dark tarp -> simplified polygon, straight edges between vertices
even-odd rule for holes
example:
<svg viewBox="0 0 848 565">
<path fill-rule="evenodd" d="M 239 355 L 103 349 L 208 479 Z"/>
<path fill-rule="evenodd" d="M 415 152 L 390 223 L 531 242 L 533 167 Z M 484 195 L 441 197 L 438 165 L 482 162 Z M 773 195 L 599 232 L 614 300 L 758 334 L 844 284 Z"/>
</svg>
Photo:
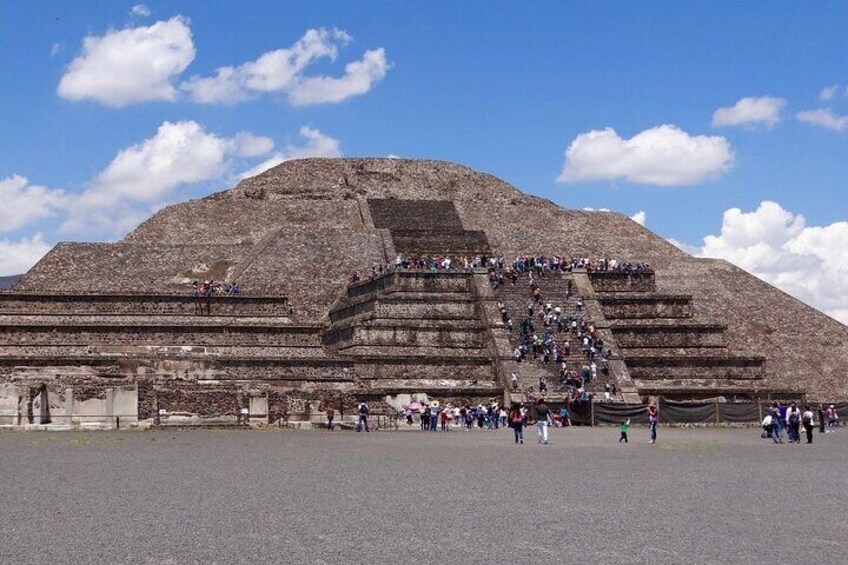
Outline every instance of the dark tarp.
<svg viewBox="0 0 848 565">
<path fill-rule="evenodd" d="M 595 420 L 596 424 L 620 424 L 630 418 L 632 424 L 648 424 L 648 418 L 647 407 L 642 404 L 633 404 L 600 402 L 595 404 Z"/>
<path fill-rule="evenodd" d="M 661 399 L 659 406 L 659 423 L 716 423 L 716 402 L 677 402 Z"/>
<path fill-rule="evenodd" d="M 761 422 L 759 406 L 757 402 L 742 402 L 738 403 L 717 403 L 720 423 L 756 423 Z"/>
</svg>

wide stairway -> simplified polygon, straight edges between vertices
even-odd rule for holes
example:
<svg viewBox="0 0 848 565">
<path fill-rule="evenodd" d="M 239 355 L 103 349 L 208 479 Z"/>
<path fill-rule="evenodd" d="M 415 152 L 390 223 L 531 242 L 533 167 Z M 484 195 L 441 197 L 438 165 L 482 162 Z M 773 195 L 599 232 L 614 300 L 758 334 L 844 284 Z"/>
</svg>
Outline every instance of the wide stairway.
<svg viewBox="0 0 848 565">
<path fill-rule="evenodd" d="M 564 318 L 570 323 L 572 313 L 589 322 L 594 322 L 584 311 L 577 310 L 577 288 L 570 273 L 550 273 L 543 277 L 534 277 L 542 295 L 543 306 L 534 303 L 530 282 L 526 274 L 520 277 L 514 286 L 508 278 L 504 285 L 495 290 L 495 297 L 502 302 L 515 327 L 509 337 L 512 347 L 516 348 L 520 343 L 520 323 L 528 317 L 528 306 L 533 304 L 535 333 L 541 336 L 545 330 L 539 312 L 544 309 L 544 304 L 550 303 L 554 307 L 560 307 Z M 560 382 L 559 369 L 552 356 L 546 365 L 540 356 L 535 362 L 529 353 L 523 362 L 514 364 L 515 371 L 519 374 L 520 388 L 525 391 L 531 386 L 537 392 L 540 377 L 544 377 L 547 383 L 550 398 L 555 399 L 565 393 L 566 387 Z M 570 346 L 570 354 L 564 358 L 569 372 L 578 374 L 583 366 L 588 366 L 589 362 L 583 351 L 581 341 L 567 326 L 563 332 L 558 332 L 555 325 L 549 328 L 555 342 L 563 344 L 567 341 Z M 600 356 L 596 356 L 597 378 L 590 381 L 587 386 L 587 392 L 598 393 L 604 390 L 606 384 L 614 382 L 612 378 L 601 370 L 603 364 Z M 568 281 L 572 281 L 572 296 L 566 299 Z"/>
</svg>

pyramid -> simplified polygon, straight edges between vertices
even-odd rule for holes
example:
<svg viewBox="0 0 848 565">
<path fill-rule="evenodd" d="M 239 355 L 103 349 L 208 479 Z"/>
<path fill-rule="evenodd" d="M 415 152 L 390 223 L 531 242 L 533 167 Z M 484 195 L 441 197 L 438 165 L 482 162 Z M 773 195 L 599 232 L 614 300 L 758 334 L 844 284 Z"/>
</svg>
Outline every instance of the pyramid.
<svg viewBox="0 0 848 565">
<path fill-rule="evenodd" d="M 518 321 L 531 298 L 527 280 L 493 289 L 485 269 L 390 271 L 350 285 L 349 273 L 394 263 L 396 256 L 505 257 L 508 264 L 517 256 L 608 257 L 651 265 L 651 272 L 637 274 L 570 271 L 539 279 L 541 293 L 571 309 L 576 295 L 612 354 L 592 391 L 614 383 L 620 400 L 673 399 L 802 399 L 832 401 L 848 397 L 844 368 L 848 359 L 848 327 L 725 261 L 692 257 L 622 214 L 571 210 L 522 192 L 495 177 L 453 163 L 395 159 L 306 159 L 285 162 L 224 192 L 163 208 L 117 243 L 59 243 L 9 291 L 0 292 L 0 313 L 6 338 L 0 346 L 0 424 L 42 419 L 97 422 L 120 412 L 128 422 L 177 421 L 193 422 L 260 414 L 263 420 L 317 419 L 328 404 L 351 415 L 359 398 L 371 399 L 376 412 L 390 414 L 399 402 L 416 397 L 462 403 L 509 397 L 509 375 L 518 371 L 526 383 L 545 377 L 556 391 L 556 369 L 540 362 L 515 362 L 516 335 L 504 326 L 498 302 Z M 238 295 L 195 298 L 190 283 L 206 280 L 240 284 Z M 566 363 L 581 365 L 579 341 Z M 575 289 L 574 297 L 564 297 L 568 283 Z"/>
</svg>

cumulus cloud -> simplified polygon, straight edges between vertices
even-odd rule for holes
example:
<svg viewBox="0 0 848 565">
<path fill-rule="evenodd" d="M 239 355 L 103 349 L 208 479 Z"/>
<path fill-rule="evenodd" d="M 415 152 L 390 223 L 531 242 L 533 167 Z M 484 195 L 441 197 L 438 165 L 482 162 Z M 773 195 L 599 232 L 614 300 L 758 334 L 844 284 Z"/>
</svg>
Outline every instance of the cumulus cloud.
<svg viewBox="0 0 848 565">
<path fill-rule="evenodd" d="M 644 226 L 647 218 L 647 215 L 645 211 L 639 211 L 630 217 L 632 220 L 641 225 Z"/>
<path fill-rule="evenodd" d="M 186 121 L 173 123 L 165 121 L 158 129 L 155 135 L 142 142 L 121 150 L 106 167 L 93 180 L 82 194 L 74 199 L 69 207 L 70 215 L 62 227 L 66 231 L 85 231 L 93 226 L 114 231 L 124 231 L 134 226 L 160 204 L 169 198 L 177 187 L 221 178 L 230 168 L 232 157 L 259 157 L 273 150 L 273 140 L 244 132 L 228 138 L 209 133 L 198 122 Z"/>
<path fill-rule="evenodd" d="M 736 207 L 724 213 L 720 235 L 710 235 L 704 238 L 703 246 L 696 251 L 698 256 L 726 259 L 805 302 L 814 306 L 843 322 L 848 324 L 848 222 L 836 222 L 826 226 L 808 226 L 804 217 L 785 210 L 777 202 L 763 201 L 754 212 L 744 212 Z"/>
<path fill-rule="evenodd" d="M 378 82 L 384 78 L 390 66 L 386 58 L 384 49 L 379 49 L 366 51 L 361 60 L 349 63 L 345 68 L 345 74 L 339 78 L 325 76 L 305 78 L 294 85 L 289 94 L 289 100 L 293 106 L 303 106 L 316 104 L 337 103 L 352 97 L 363 94 L 369 91 L 374 83 Z"/>
<path fill-rule="evenodd" d="M 566 150 L 564 168 L 557 180 L 566 183 L 573 182 L 624 179 L 634 183 L 666 186 L 695 184 L 720 175 L 732 166 L 733 156 L 730 144 L 723 136 L 693 136 L 673 125 L 662 125 L 644 131 L 629 139 L 623 139 L 611 128 L 592 131 L 578 135 Z"/>
<path fill-rule="evenodd" d="M 256 59 L 237 66 L 227 66 L 218 68 L 213 76 L 207 77 L 194 76 L 181 84 L 181 88 L 189 93 L 194 100 L 201 103 L 234 103 L 267 93 L 285 93 L 293 105 L 301 106 L 323 103 L 335 103 L 368 92 L 374 84 L 384 77 L 389 67 L 383 48 L 366 51 L 361 60 L 346 64 L 344 76 L 338 77 L 308 77 L 303 74 L 310 65 L 323 58 L 335 61 L 340 48 L 351 42 L 352 38 L 343 30 L 309 29 L 293 46 L 265 53 Z"/>
<path fill-rule="evenodd" d="M 176 99 L 178 92 L 172 83 L 188 66 L 195 59 L 195 50 L 187 20 L 179 15 L 169 20 L 156 22 L 152 25 L 109 31 L 104 36 L 87 36 L 82 43 L 82 52 L 70 63 L 60 81 L 57 91 L 61 97 L 75 101 L 89 99 L 111 107 L 122 107 L 135 103 L 154 101 L 171 101 Z"/>
<path fill-rule="evenodd" d="M 30 184 L 27 178 L 19 175 L 13 175 L 0 181 L 0 201 L 3 205 L 0 209 L 0 232 L 9 232 L 21 228 L 31 221 L 51 216 L 62 205 L 64 198 L 63 191 L 49 189 L 43 186 Z"/>
<path fill-rule="evenodd" d="M 142 4 L 135 4 L 130 10 L 130 15 L 136 17 L 145 18 L 149 17 L 152 13 L 150 9 L 146 5 Z"/>
<path fill-rule="evenodd" d="M 25 237 L 17 241 L 6 239 L 0 240 L 0 276 L 5 276 L 19 274 L 27 271 L 50 250 L 52 246 L 44 241 L 41 233 L 38 233 L 29 238 Z"/>
<path fill-rule="evenodd" d="M 848 129 L 848 115 L 839 115 L 828 108 L 826 109 L 807 110 L 796 113 L 796 117 L 799 121 L 815 125 L 839 132 Z"/>
<path fill-rule="evenodd" d="M 833 84 L 822 89 L 819 95 L 819 98 L 824 101 L 828 101 L 832 99 L 837 93 L 839 89 L 839 84 Z"/>
<path fill-rule="evenodd" d="M 712 126 L 732 126 L 746 124 L 764 124 L 768 127 L 772 127 L 779 122 L 781 109 L 786 105 L 786 99 L 765 96 L 763 97 L 747 97 L 740 99 L 733 107 L 723 107 L 716 110 L 712 117 Z"/>
<path fill-rule="evenodd" d="M 287 145 L 284 150 L 276 153 L 264 161 L 239 175 L 241 179 L 255 176 L 287 160 L 311 157 L 338 157 L 342 156 L 340 141 L 322 133 L 317 129 L 302 127 L 299 132 L 306 142 L 302 145 Z"/>
</svg>

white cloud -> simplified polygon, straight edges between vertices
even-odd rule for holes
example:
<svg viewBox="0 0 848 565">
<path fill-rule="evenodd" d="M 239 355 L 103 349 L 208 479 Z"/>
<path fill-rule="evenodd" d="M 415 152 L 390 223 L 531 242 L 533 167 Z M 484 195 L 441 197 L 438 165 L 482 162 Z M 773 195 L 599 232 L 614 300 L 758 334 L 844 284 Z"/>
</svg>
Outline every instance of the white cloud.
<svg viewBox="0 0 848 565">
<path fill-rule="evenodd" d="M 283 151 L 279 152 L 240 175 L 241 179 L 255 176 L 287 160 L 311 157 L 342 157 L 341 144 L 338 140 L 324 134 L 317 129 L 302 127 L 298 133 L 307 141 L 304 145 L 287 145 Z"/>
<path fill-rule="evenodd" d="M 50 217 L 63 202 L 64 196 L 62 190 L 52 190 L 42 186 L 30 184 L 27 178 L 19 175 L 13 175 L 0 181 L 0 224 L 0 232 L 9 232 L 22 227 L 33 220 Z"/>
<path fill-rule="evenodd" d="M 373 85 L 384 77 L 389 67 L 382 48 L 365 52 L 362 59 L 348 64 L 342 77 L 306 77 L 303 73 L 310 65 L 325 57 L 335 62 L 340 48 L 351 42 L 352 38 L 344 30 L 309 29 L 293 46 L 265 53 L 256 59 L 237 66 L 227 66 L 218 68 L 213 76 L 207 77 L 194 76 L 181 84 L 181 88 L 189 93 L 194 100 L 201 103 L 234 103 L 267 93 L 286 93 L 293 105 L 301 106 L 313 104 L 339 102 L 348 98 L 368 92 Z"/>
<path fill-rule="evenodd" d="M 245 159 L 267 156 L 275 147 L 272 139 L 247 132 L 241 132 L 231 137 L 223 137 L 207 131 L 199 123 L 192 121 L 166 122 L 160 125 L 155 135 L 139 143 L 121 150 L 112 160 L 90 183 L 82 194 L 67 198 L 64 206 L 68 214 L 61 230 L 68 232 L 81 232 L 104 231 L 122 233 L 134 227 L 157 209 L 172 199 L 176 190 L 182 186 L 230 178 L 228 174 Z M 340 142 L 316 129 L 304 127 L 299 132 L 305 140 L 304 145 L 288 145 L 240 177 L 251 176 L 285 160 L 314 156 L 336 157 L 341 155 Z"/>
<path fill-rule="evenodd" d="M 53 43 L 51 47 L 50 53 L 51 57 L 55 56 L 61 52 L 62 50 L 62 45 L 59 43 Z"/>
<path fill-rule="evenodd" d="M 623 139 L 611 128 L 592 131 L 578 135 L 571 143 L 566 151 L 563 171 L 557 180 L 561 182 L 591 181 L 625 179 L 631 182 L 664 186 L 696 184 L 720 175 L 730 168 L 733 162 L 733 155 L 729 142 L 722 136 L 692 136 L 673 125 L 662 125 L 644 131 L 629 139 Z"/>
<path fill-rule="evenodd" d="M 6 276 L 24 273 L 28 270 L 50 250 L 52 246 L 44 242 L 42 233 L 38 233 L 29 238 L 24 237 L 18 241 L 14 241 L 7 239 L 0 240 L 0 276 Z"/>
<path fill-rule="evenodd" d="M 257 157 L 268 153 L 273 147 L 273 141 L 268 138 L 242 132 L 231 138 L 224 138 L 205 131 L 201 125 L 194 121 L 170 122 L 165 121 L 158 129 L 156 134 L 140 143 L 121 150 L 107 166 L 93 180 L 85 191 L 69 204 L 69 217 L 61 229 L 74 232 L 90 230 L 92 227 L 121 232 L 134 226 L 171 195 L 176 188 L 182 185 L 204 182 L 222 177 L 230 167 L 231 157 Z"/>
<path fill-rule="evenodd" d="M 594 212 L 594 211 L 601 212 L 610 212 L 611 210 L 607 208 L 602 208 L 596 209 L 592 207 L 583 207 L 582 209 L 583 211 L 587 211 Z"/>
<path fill-rule="evenodd" d="M 274 144 L 273 140 L 267 137 L 254 135 L 248 132 L 241 132 L 233 138 L 231 147 L 234 154 L 243 157 L 257 157 L 268 153 L 274 148 Z"/>
<path fill-rule="evenodd" d="M 818 308 L 843 322 L 848 324 L 848 222 L 836 222 L 826 226 L 807 226 L 803 216 L 791 213 L 773 201 L 763 201 L 755 211 L 746 213 L 736 207 L 724 213 L 720 235 L 711 235 L 704 238 L 704 246 L 697 252 L 699 256 L 726 259 L 805 302 Z"/>
<path fill-rule="evenodd" d="M 799 121 L 808 123 L 836 131 L 843 131 L 848 129 L 848 115 L 839 115 L 828 108 L 826 109 L 820 109 L 797 112 L 796 117 Z"/>
<path fill-rule="evenodd" d="M 645 211 L 637 211 L 634 215 L 630 216 L 631 219 L 640 225 L 645 226 L 646 218 L 647 220 L 647 215 Z"/>
<path fill-rule="evenodd" d="M 736 102 L 735 106 L 719 108 L 715 111 L 712 117 L 712 126 L 729 126 L 761 123 L 771 128 L 779 122 L 781 110 L 786 103 L 785 99 L 767 96 L 762 97 L 745 97 Z"/>
<path fill-rule="evenodd" d="M 819 98 L 824 101 L 828 101 L 832 99 L 837 93 L 839 89 L 839 84 L 833 84 L 822 89 L 819 95 Z"/>
<path fill-rule="evenodd" d="M 686 253 L 693 255 L 698 255 L 700 252 L 700 248 L 696 246 L 690 245 L 680 241 L 673 238 L 667 238 L 666 241 L 670 243 Z"/>
<path fill-rule="evenodd" d="M 82 43 L 82 53 L 71 62 L 60 81 L 57 91 L 61 97 L 71 100 L 91 99 L 112 107 L 122 107 L 135 103 L 160 100 L 171 101 L 178 97 L 172 81 L 182 73 L 195 58 L 195 50 L 187 20 L 179 15 L 166 21 L 160 21 L 150 26 L 111 30 L 102 36 L 87 36 Z"/>
<path fill-rule="evenodd" d="M 130 10 L 129 14 L 134 17 L 145 18 L 149 17 L 152 13 L 149 7 L 143 4 L 135 4 Z"/>
<path fill-rule="evenodd" d="M 390 66 L 386 59 L 385 49 L 379 49 L 366 51 L 361 60 L 349 63 L 345 68 L 345 74 L 341 77 L 335 78 L 326 76 L 305 78 L 294 85 L 289 94 L 289 100 L 293 106 L 303 106 L 316 104 L 337 103 L 352 97 L 366 93 L 371 89 L 372 85 L 384 78 Z"/>
<path fill-rule="evenodd" d="M 206 132 L 201 125 L 193 121 L 172 123 L 166 121 L 158 129 L 156 135 L 139 144 L 123 149 L 95 179 L 92 189 L 97 192 L 128 197 L 138 201 L 151 202 L 160 199 L 179 184 L 200 182 L 221 176 L 225 169 L 225 157 L 238 144 Z"/>
</svg>

